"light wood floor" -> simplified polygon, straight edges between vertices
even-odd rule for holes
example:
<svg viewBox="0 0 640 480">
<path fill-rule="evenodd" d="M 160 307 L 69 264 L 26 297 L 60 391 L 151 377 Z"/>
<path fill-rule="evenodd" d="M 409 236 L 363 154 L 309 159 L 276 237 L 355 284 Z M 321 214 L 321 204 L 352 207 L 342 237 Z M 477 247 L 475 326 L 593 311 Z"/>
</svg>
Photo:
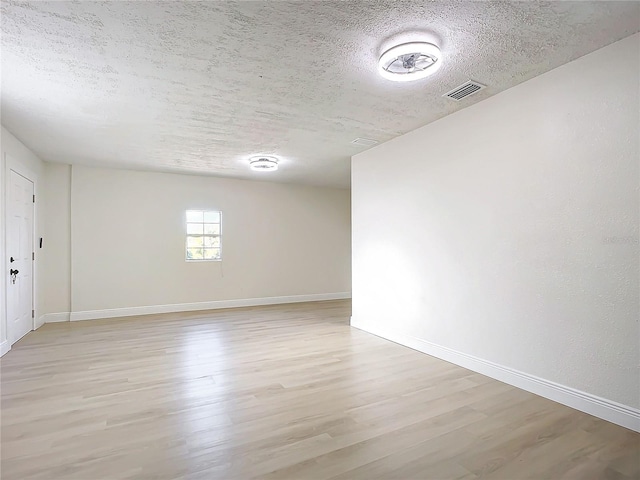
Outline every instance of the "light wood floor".
<svg viewBox="0 0 640 480">
<path fill-rule="evenodd" d="M 625 429 L 349 327 L 349 302 L 339 301 L 46 325 L 22 339 L 1 361 L 1 480 L 26 479 L 255 479 L 470 479 L 481 478 L 520 479 L 639 479 L 640 435 Z"/>
</svg>

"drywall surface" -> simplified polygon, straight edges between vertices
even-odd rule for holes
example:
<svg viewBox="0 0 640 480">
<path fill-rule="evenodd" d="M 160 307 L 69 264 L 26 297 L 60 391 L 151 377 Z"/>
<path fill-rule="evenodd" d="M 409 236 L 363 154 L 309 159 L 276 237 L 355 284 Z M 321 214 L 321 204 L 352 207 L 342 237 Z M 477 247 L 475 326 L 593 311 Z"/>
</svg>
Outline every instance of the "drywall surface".
<svg viewBox="0 0 640 480">
<path fill-rule="evenodd" d="M 353 157 L 352 166 L 353 324 L 370 331 L 387 331 L 428 342 L 632 407 L 640 408 L 639 339 L 639 133 L 640 35 L 634 35 L 440 120 Z"/>
<path fill-rule="evenodd" d="M 43 277 L 46 287 L 42 293 L 44 297 L 45 313 L 70 312 L 70 286 L 71 256 L 70 221 L 70 197 L 71 165 L 57 164 L 46 162 L 44 172 L 45 181 L 43 201 L 45 205 L 46 213 L 44 223 L 45 231 L 43 241 L 43 250 L 52 254 L 45 255 L 43 273 Z"/>
<path fill-rule="evenodd" d="M 7 259 L 10 254 L 6 250 L 6 217 L 7 167 L 14 168 L 21 173 L 29 176 L 35 183 L 35 190 L 36 198 L 41 200 L 43 189 L 43 175 L 44 163 L 12 134 L 2 126 L 1 133 L 0 155 L 2 158 L 0 180 L 1 191 L 0 210 L 1 214 L 0 223 L 0 234 L 3 238 L 0 242 L 0 267 L 3 273 L 0 285 L 2 292 L 0 296 L 0 343 L 7 339 L 6 305 L 5 291 L 8 274 Z M 36 253 L 34 265 L 34 294 L 35 302 L 34 306 L 36 319 L 44 309 L 44 298 L 40 294 L 45 287 L 42 272 L 42 266 L 45 256 L 42 250 L 36 249 Z M 43 204 L 38 200 L 35 209 L 35 237 L 39 238 L 43 231 L 45 213 Z"/>
<path fill-rule="evenodd" d="M 0 136 L 0 256 L 0 268 L 3 273 L 0 276 L 0 344 L 2 347 L 0 350 L 0 355 L 5 354 L 9 347 L 7 339 L 7 334 L 6 305 L 5 294 L 7 273 L 5 262 L 6 255 L 5 238 L 5 226 L 6 222 L 5 203 L 5 172 L 6 164 L 2 141 Z"/>
<path fill-rule="evenodd" d="M 71 185 L 71 284 L 72 312 L 78 312 L 141 306 L 170 305 L 195 302 L 345 292 L 350 292 L 350 196 L 347 190 L 171 174 L 102 169 L 73 166 Z M 191 209 L 222 210 L 222 262 L 185 262 L 185 211 Z"/>
</svg>

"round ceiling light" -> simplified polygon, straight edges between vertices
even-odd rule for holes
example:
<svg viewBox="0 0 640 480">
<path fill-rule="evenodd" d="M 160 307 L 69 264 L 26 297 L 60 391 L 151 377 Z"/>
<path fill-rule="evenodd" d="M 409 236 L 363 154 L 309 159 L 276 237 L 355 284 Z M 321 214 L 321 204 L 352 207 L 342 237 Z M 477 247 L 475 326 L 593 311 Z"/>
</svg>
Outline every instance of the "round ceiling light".
<svg viewBox="0 0 640 480">
<path fill-rule="evenodd" d="M 278 159 L 272 156 L 256 156 L 249 159 L 250 169 L 258 171 L 274 171 L 278 169 Z"/>
<path fill-rule="evenodd" d="M 381 76 L 389 80 L 396 81 L 411 81 L 421 79 L 433 74 L 442 66 L 442 57 L 440 49 L 434 44 L 423 42 L 415 42 L 398 45 L 390 49 L 383 53 L 379 60 L 379 71 Z"/>
</svg>

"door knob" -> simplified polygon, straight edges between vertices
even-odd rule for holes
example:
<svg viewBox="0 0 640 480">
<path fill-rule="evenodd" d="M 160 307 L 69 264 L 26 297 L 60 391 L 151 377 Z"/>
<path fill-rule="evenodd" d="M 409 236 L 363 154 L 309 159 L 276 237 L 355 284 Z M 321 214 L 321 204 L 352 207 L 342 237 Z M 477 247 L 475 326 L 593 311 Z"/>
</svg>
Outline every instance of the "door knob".
<svg viewBox="0 0 640 480">
<path fill-rule="evenodd" d="M 16 269 L 15 270 L 13 269 L 10 270 L 10 275 L 16 275 L 20 272 Z"/>
</svg>

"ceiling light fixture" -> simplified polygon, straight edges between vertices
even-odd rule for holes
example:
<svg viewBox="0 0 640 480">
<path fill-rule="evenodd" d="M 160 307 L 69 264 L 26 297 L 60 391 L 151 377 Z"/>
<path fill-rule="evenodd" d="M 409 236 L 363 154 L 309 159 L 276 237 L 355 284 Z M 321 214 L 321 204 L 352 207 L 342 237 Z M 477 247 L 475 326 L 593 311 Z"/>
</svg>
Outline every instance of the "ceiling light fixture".
<svg viewBox="0 0 640 480">
<path fill-rule="evenodd" d="M 378 144 L 378 141 L 371 139 L 359 137 L 350 142 L 351 144 L 359 146 L 370 147 L 375 145 Z"/>
<path fill-rule="evenodd" d="M 257 156 L 250 158 L 249 162 L 251 170 L 262 171 L 274 171 L 278 169 L 278 159 L 272 156 Z"/>
<path fill-rule="evenodd" d="M 422 79 L 435 73 L 442 66 L 442 57 L 440 49 L 434 44 L 423 42 L 413 42 L 395 46 L 383 53 L 379 60 L 379 72 L 381 76 L 389 80 L 402 82 Z"/>
</svg>

